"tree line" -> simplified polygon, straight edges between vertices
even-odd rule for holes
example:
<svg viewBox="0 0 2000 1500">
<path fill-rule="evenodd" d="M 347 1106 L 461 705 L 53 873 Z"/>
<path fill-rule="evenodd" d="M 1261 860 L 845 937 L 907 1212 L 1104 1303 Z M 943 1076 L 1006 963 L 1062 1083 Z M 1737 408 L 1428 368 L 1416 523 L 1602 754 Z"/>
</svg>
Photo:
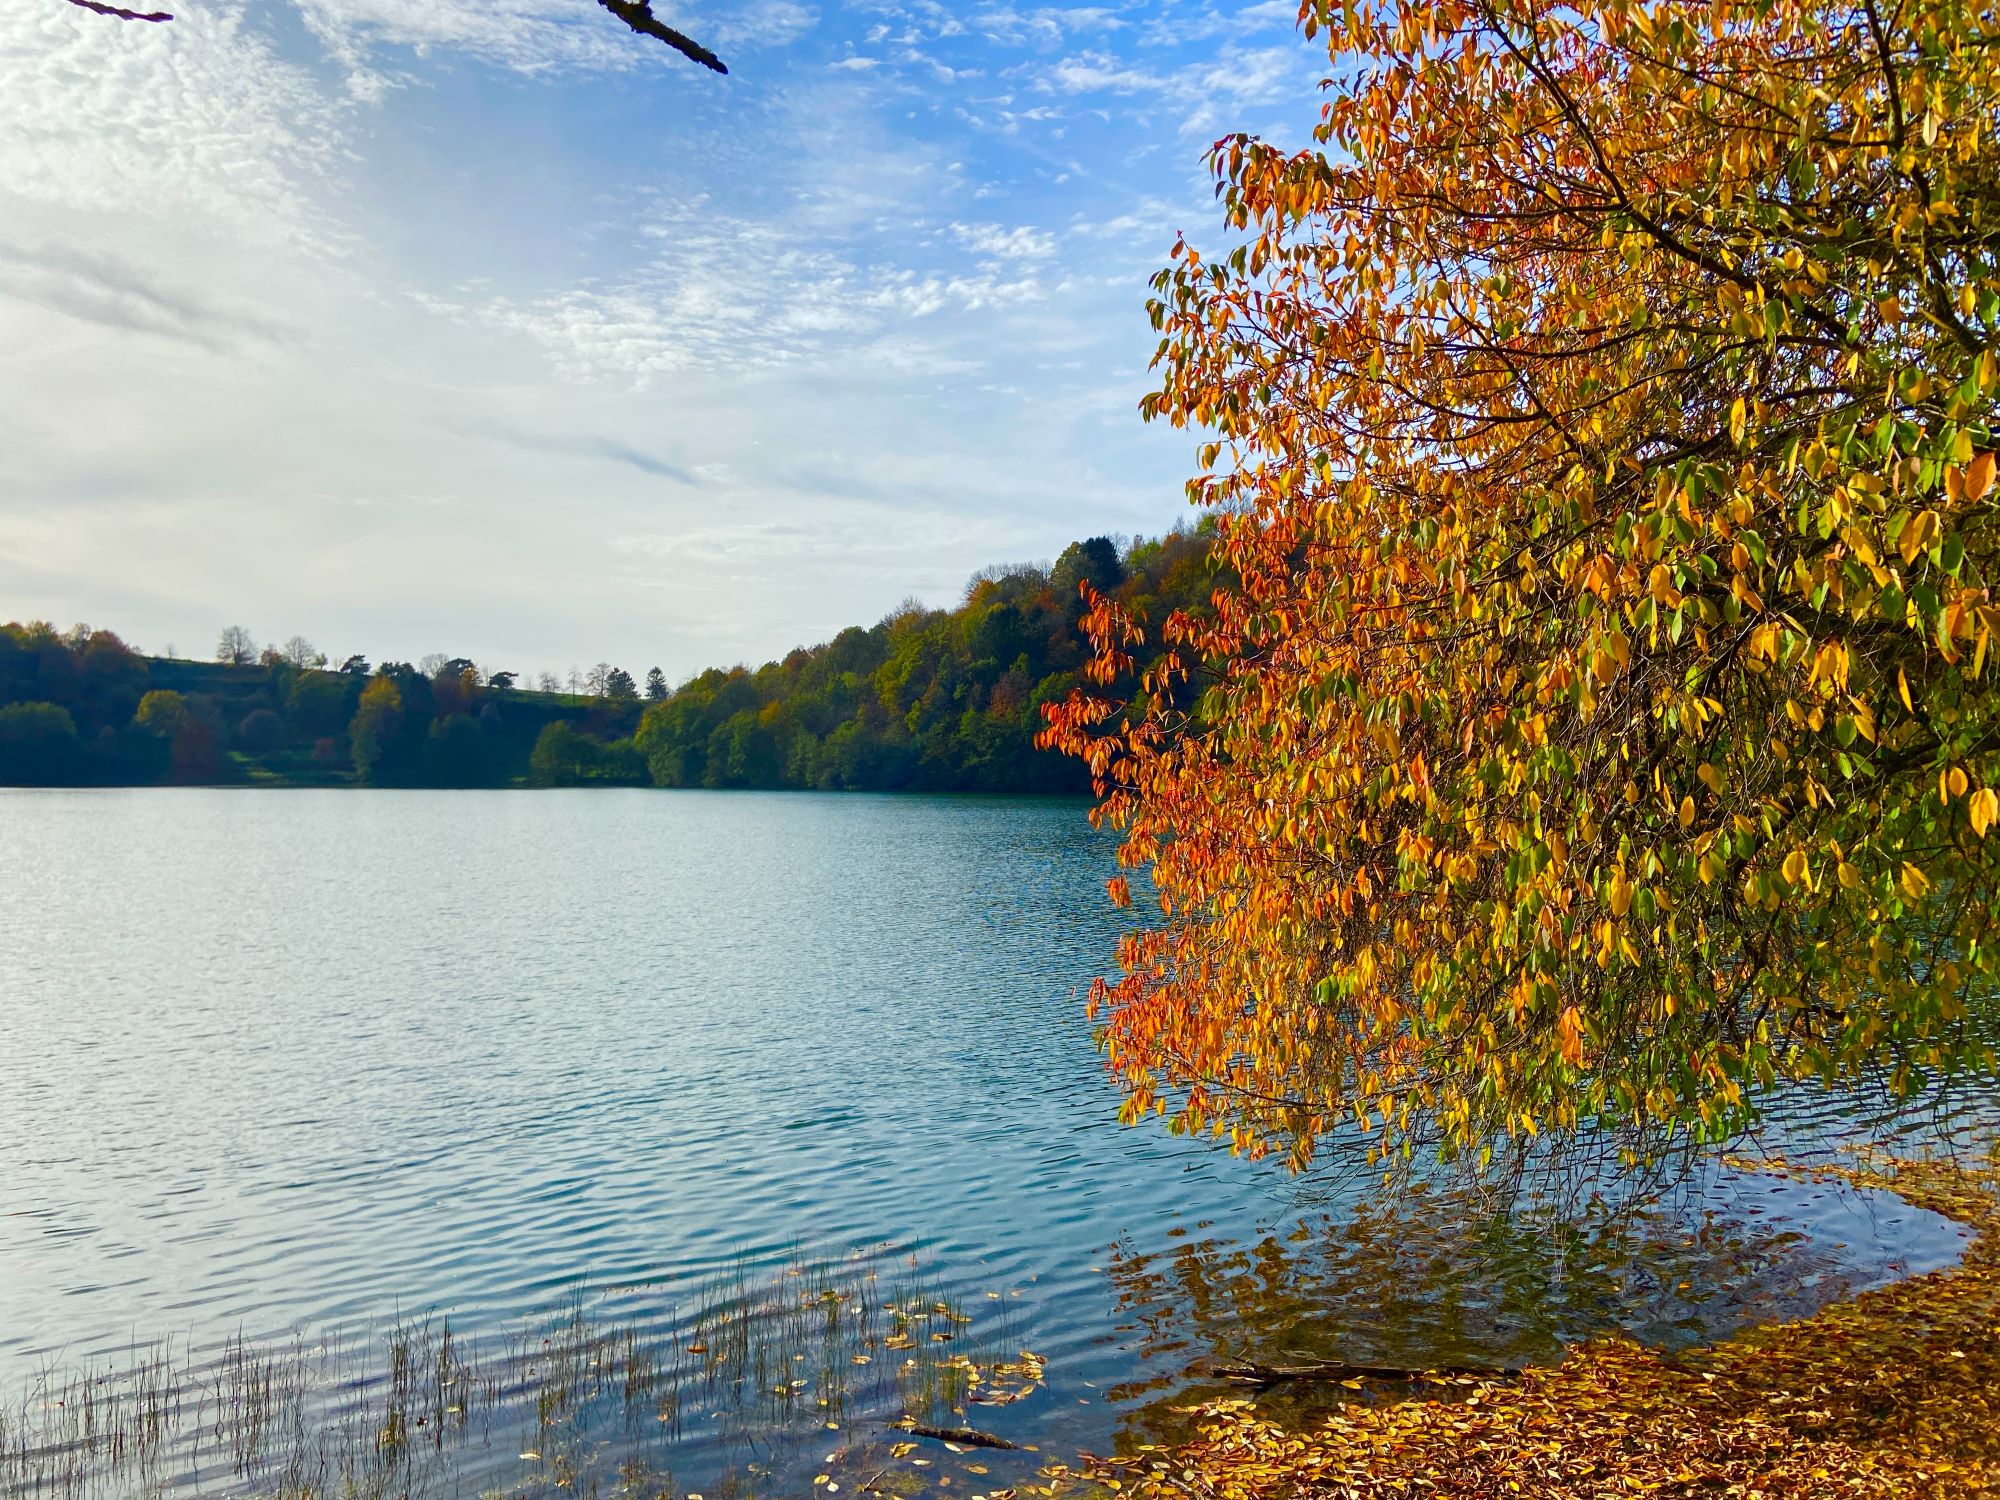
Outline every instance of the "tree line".
<svg viewBox="0 0 2000 1500">
<path fill-rule="evenodd" d="M 0 783 L 37 785 L 272 784 L 464 787 L 603 785 L 1016 792 L 1082 792 L 1088 775 L 1078 763 L 1035 746 L 1046 704 L 1067 698 L 1090 651 L 1080 627 L 1084 586 L 1120 598 L 1142 619 L 1203 607 L 1212 586 L 1207 528 L 1122 545 L 1102 536 L 1069 546 L 1051 566 L 1015 565 L 983 569 L 952 610 L 907 603 L 871 627 L 858 626 L 757 668 L 708 669 L 675 688 L 656 665 L 641 679 L 612 663 L 534 679 L 445 654 L 375 665 L 356 654 L 335 661 L 302 636 L 263 646 L 241 625 L 222 630 L 210 662 L 140 653 L 111 630 L 33 622 L 0 626 Z"/>
</svg>

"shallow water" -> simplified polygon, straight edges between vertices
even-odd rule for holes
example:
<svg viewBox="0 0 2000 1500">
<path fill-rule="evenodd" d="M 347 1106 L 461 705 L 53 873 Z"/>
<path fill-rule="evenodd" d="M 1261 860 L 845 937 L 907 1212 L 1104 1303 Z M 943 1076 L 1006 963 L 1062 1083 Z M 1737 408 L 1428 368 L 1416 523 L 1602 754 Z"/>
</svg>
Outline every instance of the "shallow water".
<svg viewBox="0 0 2000 1500">
<path fill-rule="evenodd" d="M 1345 1197 L 1305 1204 L 1281 1173 L 1154 1129 L 1118 1127 L 1080 996 L 1108 961 L 1120 922 L 1102 898 L 1111 850 L 1075 802 L 599 790 L 539 793 L 148 790 L 0 793 L 0 1405 L 52 1367 L 108 1366 L 157 1337 L 273 1339 L 445 1311 L 462 1334 L 504 1339 L 573 1298 L 602 1318 L 673 1330 L 716 1275 L 818 1256 L 920 1267 L 1002 1337 L 1047 1358 L 1046 1382 L 1028 1398 L 972 1417 L 1050 1454 L 1170 1434 L 1190 1363 L 1209 1354 L 1335 1353 L 1410 1363 L 1547 1358 L 1562 1340 L 1614 1325 L 1669 1342 L 1701 1337 L 1954 1257 L 1958 1231 L 1891 1198 L 1725 1173 L 1655 1226 L 1642 1264 L 1435 1197 L 1355 1217 Z M 664 1454 L 678 1477 L 707 1483 L 725 1462 L 701 1411 L 688 1411 Z M 827 1464 L 821 1437 L 764 1444 L 761 1465 L 783 1481 Z M 861 1445 L 883 1413 L 854 1411 L 838 1440 Z M 1792 1111 L 1794 1135 L 1820 1129 L 1818 1105 Z"/>
</svg>

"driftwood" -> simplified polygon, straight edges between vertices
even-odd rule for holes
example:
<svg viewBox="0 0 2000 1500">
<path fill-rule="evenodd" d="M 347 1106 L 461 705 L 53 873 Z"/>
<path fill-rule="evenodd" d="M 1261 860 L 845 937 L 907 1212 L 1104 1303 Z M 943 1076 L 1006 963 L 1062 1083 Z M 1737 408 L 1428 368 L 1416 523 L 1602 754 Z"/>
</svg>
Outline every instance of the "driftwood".
<svg viewBox="0 0 2000 1500">
<path fill-rule="evenodd" d="M 972 1447 L 1020 1451 L 1020 1445 L 998 1436 L 969 1428 L 951 1428 L 914 1424 L 895 1424 L 915 1436 Z"/>
<path fill-rule="evenodd" d="M 1270 1385 L 1293 1381 L 1328 1381 L 1369 1380 L 1409 1382 L 1428 1378 L 1477 1379 L 1518 1376 L 1521 1372 L 1517 1367 L 1446 1366 L 1419 1368 L 1349 1364 L 1335 1361 L 1316 1361 L 1298 1364 L 1263 1364 L 1249 1361 L 1217 1360 L 1202 1366 L 1202 1372 L 1212 1377 L 1245 1384 Z"/>
</svg>

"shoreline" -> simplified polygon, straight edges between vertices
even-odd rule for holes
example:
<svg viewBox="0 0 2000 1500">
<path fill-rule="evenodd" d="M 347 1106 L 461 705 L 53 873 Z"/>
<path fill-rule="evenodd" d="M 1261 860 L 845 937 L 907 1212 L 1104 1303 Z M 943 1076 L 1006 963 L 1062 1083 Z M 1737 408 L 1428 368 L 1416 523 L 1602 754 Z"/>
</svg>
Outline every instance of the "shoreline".
<svg viewBox="0 0 2000 1500">
<path fill-rule="evenodd" d="M 1428 1395 L 1346 1407 L 1306 1431 L 1287 1431 L 1240 1399 L 1202 1407 L 1201 1435 L 1192 1442 L 1051 1468 L 1016 1496 L 1118 1493 L 1133 1500 L 1334 1500 L 1436 1495 L 1471 1500 L 1525 1495 L 1544 1500 L 1593 1500 L 1612 1495 L 1807 1497 L 1936 1497 L 1941 1500 L 2000 1494 L 2000 1140 L 1982 1163 L 1908 1159 L 1799 1173 L 1777 1161 L 1768 1169 L 1884 1190 L 1975 1231 L 1958 1264 L 1859 1293 L 1800 1320 L 1762 1325 L 1680 1356 L 1667 1356 L 1620 1337 L 1575 1346 L 1561 1363 L 1502 1378 L 1435 1380 Z"/>
</svg>

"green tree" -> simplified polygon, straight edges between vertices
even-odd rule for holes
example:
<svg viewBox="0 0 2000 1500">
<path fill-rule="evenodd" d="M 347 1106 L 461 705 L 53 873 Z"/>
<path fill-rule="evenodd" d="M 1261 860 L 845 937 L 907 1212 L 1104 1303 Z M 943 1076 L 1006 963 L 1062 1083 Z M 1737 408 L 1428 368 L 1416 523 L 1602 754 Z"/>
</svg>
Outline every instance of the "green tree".
<svg viewBox="0 0 2000 1500">
<path fill-rule="evenodd" d="M 315 737 L 335 734 L 348 722 L 355 693 L 354 679 L 345 674 L 321 671 L 306 671 L 299 674 L 290 687 L 286 700 L 286 712 L 293 725 L 300 733 Z"/>
<path fill-rule="evenodd" d="M 30 785 L 63 785 L 78 779 L 80 755 L 75 723 L 67 710 L 59 705 L 44 702 L 14 703 L 0 708 L 0 782 Z"/>
<path fill-rule="evenodd" d="M 703 784 L 714 787 L 772 787 L 780 784 L 782 758 L 775 733 L 760 713 L 746 708 L 730 717 L 712 731 L 704 755 Z"/>
<path fill-rule="evenodd" d="M 1124 580 L 1125 572 L 1116 544 L 1108 538 L 1100 536 L 1070 544 L 1058 558 L 1051 572 L 1050 582 L 1057 595 L 1066 604 L 1077 599 L 1081 585 L 1088 583 L 1097 593 L 1112 594 Z"/>
<path fill-rule="evenodd" d="M 349 728 L 351 753 L 357 776 L 363 782 L 377 781 L 402 730 L 403 698 L 397 683 L 391 678 L 378 675 L 370 680 L 362 692 Z"/>
<path fill-rule="evenodd" d="M 552 721 L 541 731 L 530 758 L 530 779 L 540 787 L 572 786 L 591 783 L 640 784 L 647 778 L 646 761 L 630 739 L 602 745 L 563 720 Z"/>
<path fill-rule="evenodd" d="M 184 696 L 176 690 L 154 690 L 147 693 L 138 704 L 133 721 L 139 728 L 168 740 L 178 734 L 187 720 L 188 712 Z"/>
<path fill-rule="evenodd" d="M 492 774 L 486 738 L 479 721 L 462 713 L 455 713 L 432 721 L 425 750 L 425 779 L 435 786 L 471 787 L 489 784 Z"/>
</svg>

